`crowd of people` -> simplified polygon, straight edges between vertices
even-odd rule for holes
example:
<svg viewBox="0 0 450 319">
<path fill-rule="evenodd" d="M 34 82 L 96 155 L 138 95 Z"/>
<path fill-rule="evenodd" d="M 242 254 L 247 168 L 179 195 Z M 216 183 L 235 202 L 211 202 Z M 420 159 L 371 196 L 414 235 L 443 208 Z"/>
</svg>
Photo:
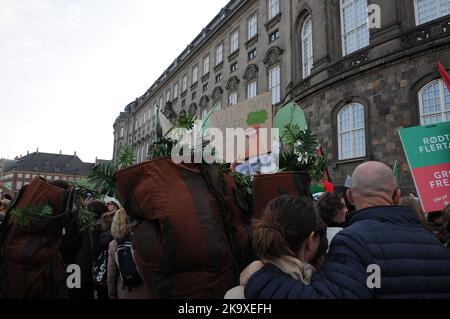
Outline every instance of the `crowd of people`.
<svg viewBox="0 0 450 319">
<path fill-rule="evenodd" d="M 352 175 L 352 188 L 339 188 L 332 192 L 323 194 L 314 202 L 312 198 L 284 195 L 270 201 L 262 215 L 251 222 L 245 258 L 245 263 L 238 266 L 240 276 L 236 276 L 236 282 L 230 282 L 225 299 L 282 299 L 357 298 L 361 299 L 422 298 L 450 298 L 450 205 L 441 212 L 425 214 L 416 195 L 402 197 L 392 170 L 384 164 L 377 162 L 368 162 L 359 166 Z M 140 221 L 130 217 L 117 199 L 108 197 L 102 200 L 89 200 L 82 204 L 97 217 L 95 228 L 79 229 L 74 220 L 69 220 L 64 227 L 59 249 L 65 265 L 77 264 L 81 270 L 81 288 L 67 290 L 69 299 L 144 299 L 149 297 L 146 279 L 136 261 L 134 232 Z M 380 279 L 375 277 L 373 287 L 369 283 L 372 266 L 378 266 Z M 0 216 L 4 216 L 11 202 L 10 198 L 2 198 Z M 163 258 L 153 254 L 151 258 Z"/>
</svg>

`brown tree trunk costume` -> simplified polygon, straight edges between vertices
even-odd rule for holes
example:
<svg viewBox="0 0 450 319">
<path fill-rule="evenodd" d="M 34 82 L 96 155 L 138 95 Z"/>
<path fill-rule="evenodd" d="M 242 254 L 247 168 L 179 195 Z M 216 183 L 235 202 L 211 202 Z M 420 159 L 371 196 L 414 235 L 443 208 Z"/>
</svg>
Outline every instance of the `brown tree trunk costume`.
<svg viewBox="0 0 450 319">
<path fill-rule="evenodd" d="M 176 164 L 167 158 L 161 158 L 119 171 L 116 175 L 118 189 L 127 211 L 129 215 L 142 219 L 134 234 L 135 252 L 138 266 L 146 286 L 149 298 L 200 298 L 204 299 L 215 298 L 222 299 L 226 292 L 236 284 L 235 277 L 236 262 L 247 239 L 247 232 L 242 222 L 239 208 L 234 204 L 231 181 L 227 178 L 221 180 L 226 185 L 220 190 L 219 174 L 215 166 L 188 164 Z"/>
<path fill-rule="evenodd" d="M 67 215 L 71 208 L 73 193 L 71 188 L 64 189 L 48 183 L 44 179 L 37 177 L 28 185 L 23 187 L 9 211 L 0 231 L 0 239 L 1 249 L 0 254 L 1 270 L 0 297 L 14 299 L 58 299 L 67 298 L 66 271 L 59 249 L 63 229 Z M 44 217 L 36 221 L 31 222 L 29 226 L 21 226 L 12 222 L 10 212 L 15 209 L 24 209 L 31 206 L 49 205 L 52 209 L 52 216 Z"/>
</svg>

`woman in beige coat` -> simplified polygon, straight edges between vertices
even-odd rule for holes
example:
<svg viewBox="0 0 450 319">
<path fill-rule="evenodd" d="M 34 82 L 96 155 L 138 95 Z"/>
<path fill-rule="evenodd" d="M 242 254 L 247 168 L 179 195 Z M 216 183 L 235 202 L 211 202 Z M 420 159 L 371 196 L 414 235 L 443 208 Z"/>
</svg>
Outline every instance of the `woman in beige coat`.
<svg viewBox="0 0 450 319">
<path fill-rule="evenodd" d="M 113 220 L 111 228 L 111 233 L 114 238 L 109 245 L 108 270 L 107 274 L 108 292 L 110 299 L 146 299 L 147 297 L 145 288 L 143 284 L 130 288 L 125 286 L 121 277 L 119 269 L 115 259 L 116 251 L 118 243 L 121 239 L 129 238 L 130 236 L 129 225 L 125 210 L 120 208 L 116 213 Z"/>
</svg>

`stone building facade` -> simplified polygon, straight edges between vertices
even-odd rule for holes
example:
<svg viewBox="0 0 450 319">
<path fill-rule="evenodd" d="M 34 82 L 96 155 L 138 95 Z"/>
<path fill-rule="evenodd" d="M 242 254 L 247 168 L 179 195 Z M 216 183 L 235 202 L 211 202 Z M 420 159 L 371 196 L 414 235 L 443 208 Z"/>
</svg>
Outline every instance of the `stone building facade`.
<svg viewBox="0 0 450 319">
<path fill-rule="evenodd" d="M 215 104 L 220 103 L 222 107 L 229 107 L 230 102 L 239 102 L 251 95 L 273 91 L 275 112 L 286 103 L 294 101 L 305 111 L 309 127 L 318 137 L 328 156 L 330 172 L 335 183 L 341 184 L 359 163 L 368 160 L 381 160 L 392 167 L 397 160 L 401 166 L 401 187 L 406 192 L 412 191 L 414 187 L 398 133 L 399 128 L 433 123 L 450 119 L 450 94 L 440 78 L 436 65 L 439 61 L 446 67 L 450 67 L 450 0 L 294 0 L 290 1 L 264 0 L 233 0 L 225 7 L 152 86 L 144 95 L 127 106 L 115 122 L 114 158 L 125 143 L 133 145 L 139 162 L 143 160 L 155 133 L 154 108 L 161 104 L 168 119 L 174 120 L 182 112 L 194 113 L 199 117 Z M 216 57 L 223 42 L 223 63 Z M 238 29 L 239 41 L 236 47 L 234 33 Z M 198 65 L 198 76 L 194 77 L 195 65 Z"/>
</svg>

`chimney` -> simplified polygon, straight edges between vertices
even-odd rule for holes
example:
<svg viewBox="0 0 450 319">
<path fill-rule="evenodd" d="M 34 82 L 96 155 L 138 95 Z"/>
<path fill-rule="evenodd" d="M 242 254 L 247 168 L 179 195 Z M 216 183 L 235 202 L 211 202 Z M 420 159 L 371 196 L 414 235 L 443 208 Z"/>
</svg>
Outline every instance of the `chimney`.
<svg viewBox="0 0 450 319">
<path fill-rule="evenodd" d="M 39 148 L 37 148 L 36 153 L 39 153 Z"/>
<path fill-rule="evenodd" d="M 74 157 L 78 156 L 77 155 L 77 152 L 75 150 L 74 152 Z"/>
<path fill-rule="evenodd" d="M 62 151 L 61 149 L 59 155 L 62 155 Z"/>
<path fill-rule="evenodd" d="M 27 149 L 27 155 L 29 155 L 29 151 Z"/>
</svg>

